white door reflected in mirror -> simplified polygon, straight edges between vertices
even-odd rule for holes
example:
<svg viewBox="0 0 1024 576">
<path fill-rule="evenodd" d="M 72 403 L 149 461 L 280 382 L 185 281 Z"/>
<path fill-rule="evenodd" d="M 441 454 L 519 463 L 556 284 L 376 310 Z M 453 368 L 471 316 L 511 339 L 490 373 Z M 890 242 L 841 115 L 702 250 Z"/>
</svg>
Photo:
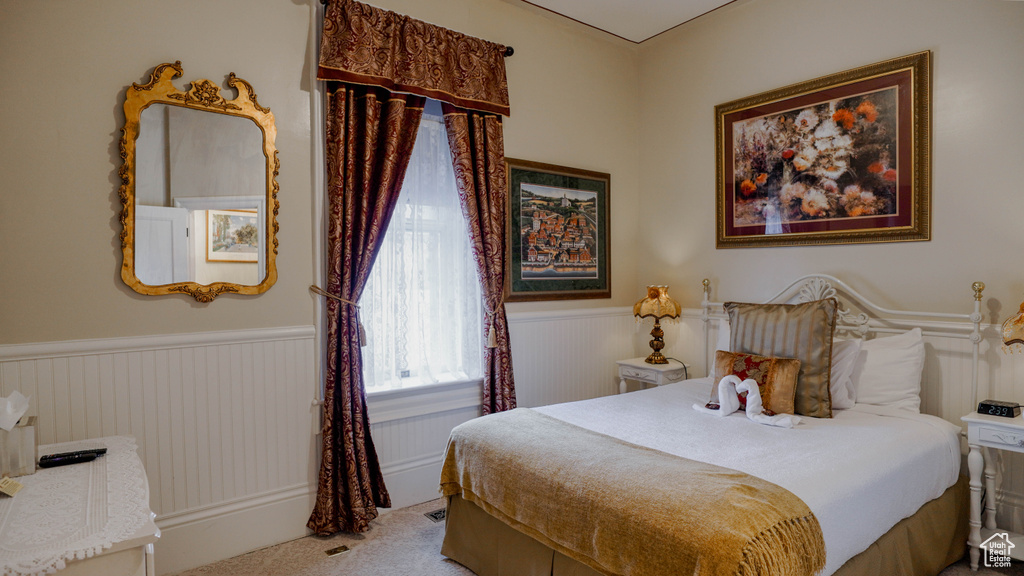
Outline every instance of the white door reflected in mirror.
<svg viewBox="0 0 1024 576">
<path fill-rule="evenodd" d="M 136 207 L 136 274 L 142 282 L 152 285 L 160 285 L 186 281 L 189 279 L 187 246 L 188 242 L 188 211 L 182 208 L 140 205 Z"/>
</svg>

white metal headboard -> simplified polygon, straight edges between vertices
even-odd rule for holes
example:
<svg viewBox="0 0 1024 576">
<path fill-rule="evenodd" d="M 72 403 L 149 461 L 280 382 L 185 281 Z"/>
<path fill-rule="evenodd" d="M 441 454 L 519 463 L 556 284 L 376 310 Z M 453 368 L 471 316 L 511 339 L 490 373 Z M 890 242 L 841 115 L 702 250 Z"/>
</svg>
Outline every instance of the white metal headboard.
<svg viewBox="0 0 1024 576">
<path fill-rule="evenodd" d="M 970 340 L 973 348 L 971 394 L 972 407 L 977 405 L 977 396 L 980 344 L 982 340 L 980 308 L 984 283 L 975 281 L 971 286 L 973 293 L 973 312 L 968 314 L 916 311 L 894 310 L 878 306 L 837 278 L 824 274 L 812 274 L 801 277 L 763 303 L 799 303 L 834 297 L 839 301 L 836 323 L 836 334 L 844 333 L 858 337 L 867 337 L 882 333 L 898 333 L 914 327 L 921 327 L 923 335 Z M 709 367 L 714 352 L 709 341 L 710 320 L 726 318 L 721 302 L 710 302 L 710 280 L 703 279 L 702 317 L 704 336 L 704 355 Z"/>
</svg>

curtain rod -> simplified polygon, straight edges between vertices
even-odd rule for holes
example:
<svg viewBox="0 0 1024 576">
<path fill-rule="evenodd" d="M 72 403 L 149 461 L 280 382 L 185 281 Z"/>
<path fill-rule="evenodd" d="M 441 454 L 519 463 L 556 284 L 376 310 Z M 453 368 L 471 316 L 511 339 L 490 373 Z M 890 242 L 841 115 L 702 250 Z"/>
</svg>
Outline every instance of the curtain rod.
<svg viewBox="0 0 1024 576">
<path fill-rule="evenodd" d="M 511 46 L 505 46 L 504 57 L 511 57 L 514 53 L 514 48 Z M 323 5 L 326 6 L 329 4 L 330 0 L 320 0 Z"/>
</svg>

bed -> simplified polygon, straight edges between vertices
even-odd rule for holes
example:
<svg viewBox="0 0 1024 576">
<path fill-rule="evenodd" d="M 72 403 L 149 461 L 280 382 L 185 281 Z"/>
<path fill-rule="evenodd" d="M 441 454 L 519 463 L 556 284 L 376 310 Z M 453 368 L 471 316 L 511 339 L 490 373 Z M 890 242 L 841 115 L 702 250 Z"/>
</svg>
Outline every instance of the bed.
<svg viewBox="0 0 1024 576">
<path fill-rule="evenodd" d="M 737 413 L 724 417 L 708 416 L 690 408 L 708 402 L 725 344 L 710 342 L 716 325 L 733 326 L 728 342 L 742 349 L 749 332 L 734 305 L 711 302 L 707 281 L 701 315 L 707 364 L 712 376 L 627 394 L 497 414 L 471 421 L 453 430 L 442 474 L 442 489 L 449 501 L 443 554 L 481 575 L 769 574 L 910 575 L 935 574 L 964 555 L 967 531 L 967 485 L 960 473 L 960 428 L 940 418 L 916 412 L 920 387 L 905 384 L 923 369 L 925 335 L 962 338 L 972 342 L 972 404 L 976 398 L 981 286 L 976 283 L 973 313 L 961 314 L 896 311 L 876 306 L 837 278 L 815 274 L 795 281 L 757 310 L 791 310 L 832 300 L 827 349 L 828 366 L 857 342 L 846 377 L 831 372 L 831 384 L 860 382 L 863 402 L 841 398 L 843 390 L 834 385 L 825 394 L 831 417 L 806 417 L 793 429 L 764 426 Z M 898 349 L 913 337 L 920 363 L 907 373 Z M 821 408 L 805 398 L 802 414 Z"/>
</svg>

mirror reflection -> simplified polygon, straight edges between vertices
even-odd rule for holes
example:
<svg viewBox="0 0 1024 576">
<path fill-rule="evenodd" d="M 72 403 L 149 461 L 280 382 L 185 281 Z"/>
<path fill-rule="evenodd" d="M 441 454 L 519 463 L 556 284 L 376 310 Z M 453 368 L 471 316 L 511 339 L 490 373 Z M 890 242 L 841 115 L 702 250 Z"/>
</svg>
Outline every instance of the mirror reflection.
<svg viewBox="0 0 1024 576">
<path fill-rule="evenodd" d="M 259 127 L 250 119 L 157 103 L 142 111 L 136 150 L 136 205 L 135 218 L 136 240 L 136 277 L 145 284 L 157 285 L 191 281 L 201 284 L 228 282 L 243 285 L 258 285 L 265 276 L 265 221 L 266 159 L 263 153 L 263 135 Z"/>
</svg>

